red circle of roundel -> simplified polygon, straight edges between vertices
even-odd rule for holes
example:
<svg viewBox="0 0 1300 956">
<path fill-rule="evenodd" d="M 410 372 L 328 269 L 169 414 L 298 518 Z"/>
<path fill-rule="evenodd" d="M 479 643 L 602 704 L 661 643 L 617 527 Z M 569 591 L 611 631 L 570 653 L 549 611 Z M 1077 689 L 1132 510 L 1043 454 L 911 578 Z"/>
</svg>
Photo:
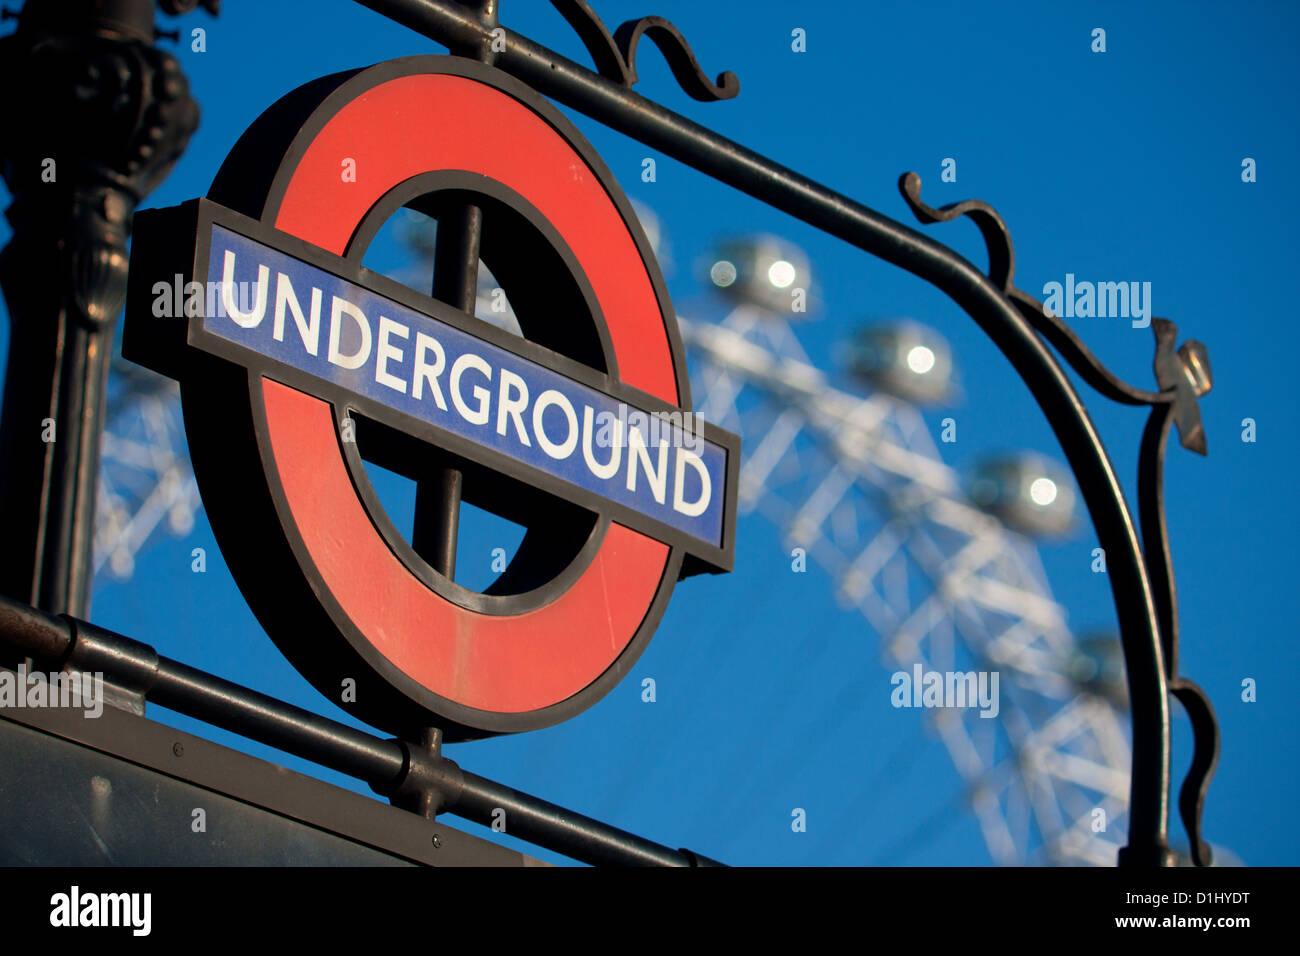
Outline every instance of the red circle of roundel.
<svg viewBox="0 0 1300 956">
<path fill-rule="evenodd" d="M 421 688 L 462 707 L 495 714 L 521 714 L 557 705 L 593 684 L 624 652 L 651 610 L 671 564 L 669 546 L 612 522 L 593 560 L 571 586 L 543 606 L 515 615 L 489 615 L 462 607 L 429 588 L 392 552 L 356 494 L 328 403 L 265 378 L 261 395 L 274 466 L 295 530 L 320 580 L 363 641 Z M 531 202 L 565 239 L 588 278 L 605 317 L 621 380 L 675 405 L 679 401 L 677 372 L 664 312 L 635 239 L 595 171 L 553 125 L 521 101 L 480 80 L 442 72 L 416 72 L 379 82 L 337 110 L 306 144 L 294 144 L 302 153 L 287 175 L 278 209 L 265 209 L 263 218 L 278 229 L 342 256 L 358 225 L 386 192 L 414 176 L 441 170 L 468 170 L 499 182 Z M 344 158 L 355 161 L 356 181 L 343 181 L 339 168 Z"/>
</svg>

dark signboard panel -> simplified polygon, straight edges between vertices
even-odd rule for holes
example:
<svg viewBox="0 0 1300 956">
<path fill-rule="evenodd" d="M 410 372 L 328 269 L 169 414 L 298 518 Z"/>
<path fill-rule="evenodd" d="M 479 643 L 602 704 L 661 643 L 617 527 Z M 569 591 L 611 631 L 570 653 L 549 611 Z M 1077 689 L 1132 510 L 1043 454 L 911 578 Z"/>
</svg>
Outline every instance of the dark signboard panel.
<svg viewBox="0 0 1300 956">
<path fill-rule="evenodd" d="M 0 825 L 0 865 L 96 866 L 107 865 L 289 866 L 541 865 L 538 861 L 443 825 L 143 718 L 107 708 L 95 719 L 74 710 L 0 708 Z"/>
</svg>

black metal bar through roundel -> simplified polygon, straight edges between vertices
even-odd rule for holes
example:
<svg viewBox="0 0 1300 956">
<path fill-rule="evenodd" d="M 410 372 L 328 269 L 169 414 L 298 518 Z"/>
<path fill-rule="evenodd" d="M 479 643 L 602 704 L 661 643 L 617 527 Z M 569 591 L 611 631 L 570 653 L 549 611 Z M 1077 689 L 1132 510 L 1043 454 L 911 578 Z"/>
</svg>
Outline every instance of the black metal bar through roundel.
<svg viewBox="0 0 1300 956">
<path fill-rule="evenodd" d="M 409 549 L 441 577 L 437 589 L 462 604 L 484 612 L 517 613 L 552 591 L 548 585 L 581 572 L 604 531 L 601 512 L 584 508 L 352 412 L 360 457 L 417 481 L 416 511 Z M 432 173 L 409 180 L 386 195 L 367 215 L 349 247 L 348 258 L 359 261 L 383 223 L 404 207 L 434 218 L 437 224 L 431 297 L 471 316 L 475 314 L 479 262 L 486 264 L 507 295 L 525 338 L 605 375 L 616 369 L 616 360 L 589 282 L 566 244 L 527 201 L 494 182 L 471 174 Z M 525 527 L 525 536 L 505 570 L 480 594 L 454 582 L 461 503 L 476 505 Z M 361 492 L 375 516 L 384 512 L 359 463 L 350 461 Z M 389 520 L 380 526 L 391 544 L 413 564 L 403 536 Z"/>
</svg>

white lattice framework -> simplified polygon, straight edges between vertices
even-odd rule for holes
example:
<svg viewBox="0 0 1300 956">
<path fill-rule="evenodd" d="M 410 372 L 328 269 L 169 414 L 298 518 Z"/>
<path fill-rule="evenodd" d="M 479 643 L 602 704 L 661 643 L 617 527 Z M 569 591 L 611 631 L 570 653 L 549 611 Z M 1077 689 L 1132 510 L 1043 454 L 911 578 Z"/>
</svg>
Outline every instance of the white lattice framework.
<svg viewBox="0 0 1300 956">
<path fill-rule="evenodd" d="M 189 461 L 176 383 L 115 356 L 111 367 L 97 496 L 94 542 L 94 572 L 105 569 L 121 579 L 132 576 L 137 555 L 162 525 L 178 536 L 189 533 L 201 501 Z"/>
<path fill-rule="evenodd" d="M 883 659 L 890 670 L 997 671 L 1000 676 L 1000 711 L 996 719 L 980 718 L 978 708 L 938 708 L 925 710 L 956 766 L 994 862 L 1113 865 L 1125 832 L 1130 760 L 1124 717 L 1107 698 L 1082 687 L 1071 677 L 1082 654 L 1051 594 L 1034 544 L 969 503 L 953 470 L 944 463 L 918 408 L 882 392 L 859 396 L 834 388 L 810 362 L 785 319 L 742 304 L 718 324 L 681 321 L 691 362 L 695 405 L 703 418 L 742 435 L 741 512 L 759 512 L 778 526 L 791 548 L 801 547 L 832 576 L 837 598 L 861 613 L 881 641 Z"/>
</svg>

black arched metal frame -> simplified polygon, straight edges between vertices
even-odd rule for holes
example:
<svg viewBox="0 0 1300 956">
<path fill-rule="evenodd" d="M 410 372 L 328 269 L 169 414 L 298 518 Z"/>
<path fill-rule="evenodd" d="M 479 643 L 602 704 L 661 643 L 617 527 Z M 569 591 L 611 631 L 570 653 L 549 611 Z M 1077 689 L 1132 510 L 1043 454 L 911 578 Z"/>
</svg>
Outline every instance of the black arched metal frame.
<svg viewBox="0 0 1300 956">
<path fill-rule="evenodd" d="M 1104 549 L 1120 627 L 1132 712 L 1133 744 L 1128 844 L 1120 851 L 1120 865 L 1171 866 L 1175 856 L 1168 846 L 1171 734 L 1169 694 L 1173 692 L 1189 716 L 1194 736 L 1194 759 L 1180 790 L 1179 807 L 1196 865 L 1210 864 L 1210 848 L 1201 835 L 1201 810 L 1218 755 L 1218 725 L 1208 697 L 1198 685 L 1179 676 L 1177 602 L 1163 503 L 1163 462 L 1171 421 L 1178 425 L 1182 445 L 1203 455 L 1207 448 L 1196 401 L 1212 386 L 1207 350 L 1194 340 L 1175 350 L 1177 327 L 1166 319 L 1154 318 L 1156 392 L 1139 389 L 1117 379 L 1062 321 L 1014 285 L 1014 251 L 1007 226 L 992 206 L 974 199 L 936 209 L 921 201 L 921 178 L 911 171 L 900 178 L 899 188 L 919 223 L 931 224 L 968 216 L 979 228 L 990 256 L 987 274 L 946 245 L 819 184 L 633 92 L 639 40 L 654 40 L 682 88 L 697 101 L 722 100 L 739 94 L 739 80 L 729 71 L 710 81 L 679 30 L 661 16 L 628 21 L 611 33 L 585 0 L 550 0 L 581 38 L 597 69 L 593 71 L 498 25 L 498 0 L 357 0 L 368 7 L 462 54 L 489 62 L 550 97 L 689 166 L 909 272 L 939 288 L 974 319 L 1011 362 L 1045 414 L 1071 466 Z M 1139 533 L 1109 456 L 1083 402 L 1049 345 L 1093 388 L 1113 401 L 1152 408 L 1141 443 L 1138 480 Z"/>
<path fill-rule="evenodd" d="M 588 863 L 699 866 L 715 862 L 692 851 L 671 849 L 470 773 L 441 755 L 441 732 L 430 728 L 419 740 L 387 741 L 160 656 L 153 648 L 85 622 L 91 513 L 107 356 L 126 274 L 125 242 L 133 205 L 166 174 L 194 130 L 198 117 L 173 59 L 149 50 L 153 30 L 140 3 L 92 6 L 118 32 L 49 40 L 63 25 L 61 7 L 34 4 L 6 46 L 20 53 L 35 42 L 52 77 L 76 78 L 64 65 L 106 55 L 114 67 L 101 73 L 151 92 L 153 106 L 105 112 L 86 83 L 40 84 L 80 106 L 79 118 L 104 121 L 93 136 L 39 99 L 24 116 L 30 126 L 54 116 L 59 130 L 96 149 L 124 141 L 125 172 L 92 164 L 72 195 L 72 226 L 44 214 L 27 177 L 15 191 L 15 238 L 0 261 L 15 328 L 5 393 L 0 518 L 9 536 L 0 565 L 0 663 L 11 650 L 35 661 L 108 675 L 128 709 L 140 715 L 150 701 L 364 780 L 395 803 L 430 819 L 447 812 L 490 826 L 498 809 L 508 810 L 513 835 Z M 701 101 L 732 98 L 740 91 L 734 73 L 707 78 L 678 29 L 661 17 L 644 17 L 609 31 L 584 0 L 550 0 L 579 35 L 597 68 L 593 71 L 498 25 L 498 0 L 357 0 L 462 55 L 494 65 L 544 95 L 939 287 L 978 323 L 1013 364 L 1047 417 L 1072 467 L 1107 558 L 1123 644 L 1132 712 L 1133 746 L 1128 844 L 1118 854 L 1122 866 L 1167 866 L 1176 860 L 1168 845 L 1171 732 L 1169 693 L 1175 695 L 1191 719 L 1195 752 L 1178 800 L 1194 863 L 1208 866 L 1211 852 L 1201 836 L 1201 810 L 1218 755 L 1218 726 L 1206 693 L 1178 674 L 1178 613 L 1163 501 L 1163 459 L 1172 423 L 1186 448 L 1207 452 L 1197 402 L 1212 386 L 1207 350 L 1195 341 L 1175 348 L 1177 328 L 1167 320 L 1153 317 L 1155 392 L 1135 388 L 1112 375 L 1067 326 L 1014 284 L 1014 252 L 1006 224 L 991 206 L 974 199 L 936 209 L 922 202 L 920 177 L 908 172 L 898 182 L 904 199 L 922 225 L 969 217 L 981 231 L 990 256 L 987 274 L 943 244 L 767 159 L 633 92 L 640 40 L 654 41 L 684 91 Z M 1088 411 L 1049 345 L 1090 386 L 1114 402 L 1151 407 L 1138 462 L 1138 528 Z M 467 204 L 439 232 L 434 297 L 472 313 L 482 212 Z M 418 487 L 414 547 L 445 575 L 452 572 L 461 477 L 451 470 Z M 21 438 L 44 407 L 66 408 L 59 442 L 31 452 Z M 168 14 L 217 8 L 217 0 L 157 0 Z M 37 166 L 26 153 L 5 165 L 6 176 Z M 63 272 L 65 248 L 89 260 Z M 13 146 L 44 139 L 14 136 Z M 138 85 L 137 74 L 162 78 Z"/>
</svg>

